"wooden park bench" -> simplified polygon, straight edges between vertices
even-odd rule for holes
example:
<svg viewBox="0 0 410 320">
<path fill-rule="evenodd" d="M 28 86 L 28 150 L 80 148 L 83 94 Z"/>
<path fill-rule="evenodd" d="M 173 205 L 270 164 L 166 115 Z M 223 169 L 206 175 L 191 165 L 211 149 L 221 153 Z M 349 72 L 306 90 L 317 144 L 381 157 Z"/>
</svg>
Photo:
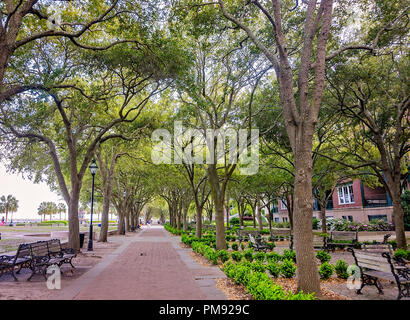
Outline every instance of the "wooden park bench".
<svg viewBox="0 0 410 320">
<path fill-rule="evenodd" d="M 396 282 L 399 292 L 397 299 L 399 300 L 403 297 L 410 297 L 410 269 L 405 266 L 395 264 L 392 259 L 390 254 L 388 252 L 376 253 L 363 252 L 362 250 L 355 250 L 351 248 L 346 249 L 351 252 L 354 258 L 356 264 L 360 270 L 361 284 L 360 288 L 357 290 L 357 294 L 361 294 L 363 287 L 367 285 L 374 285 L 378 290 L 379 294 L 383 294 L 383 288 L 379 279 L 381 279 Z"/>
<path fill-rule="evenodd" d="M 75 268 L 72 263 L 72 259 L 77 256 L 72 248 L 63 249 L 59 239 L 54 239 L 46 241 L 39 241 L 34 243 L 30 243 L 31 255 L 31 267 L 32 273 L 27 281 L 31 280 L 35 273 L 40 273 L 47 279 L 46 275 L 47 269 L 50 266 L 55 265 L 59 267 L 64 263 L 68 263 L 74 268 Z"/>
<path fill-rule="evenodd" d="M 327 237 L 323 237 L 314 234 L 313 237 L 313 248 L 315 249 L 326 250 L 328 249 L 327 244 Z"/>
<path fill-rule="evenodd" d="M 289 246 L 290 250 L 293 250 L 293 234 L 291 233 L 291 229 L 279 228 L 272 228 L 270 232 L 270 238 L 268 238 L 272 241 L 289 240 Z"/>
<path fill-rule="evenodd" d="M 363 252 L 372 253 L 376 253 L 383 254 L 381 253 L 385 252 L 389 253 L 392 257 L 393 253 L 392 246 L 389 244 L 363 244 L 362 247 Z"/>
<path fill-rule="evenodd" d="M 61 262 L 64 258 L 54 258 L 51 261 L 49 254 L 47 241 L 40 241 L 33 243 L 29 243 L 31 251 L 32 274 L 30 276 L 27 281 L 31 280 L 35 273 L 41 273 L 47 281 L 46 272 L 48 267 L 53 264 L 57 264 Z"/>
<path fill-rule="evenodd" d="M 260 233 L 258 231 L 254 230 L 250 230 L 238 229 L 237 231 L 239 244 L 243 241 L 247 241 L 249 238 L 249 236 L 247 235 L 251 234 L 257 239 L 261 239 L 262 237 Z"/>
<path fill-rule="evenodd" d="M 250 243 L 250 244 L 255 250 L 260 251 L 260 250 L 265 251 L 268 249 L 269 249 L 269 247 L 265 241 L 264 242 L 262 238 L 255 238 L 255 236 L 253 234 L 249 233 L 248 235 Z"/>
<path fill-rule="evenodd" d="M 0 276 L 7 273 L 11 273 L 15 281 L 19 281 L 16 276 L 16 272 L 18 274 L 22 268 L 31 268 L 31 251 L 29 244 L 20 244 L 16 253 L 14 256 L 2 255 L 0 257 Z"/>
<path fill-rule="evenodd" d="M 72 259 L 76 257 L 76 254 L 74 249 L 70 248 L 63 248 L 61 247 L 61 243 L 59 239 L 53 239 L 47 241 L 49 257 L 52 258 L 65 258 L 59 262 L 58 266 L 61 267 L 61 265 L 66 263 L 71 265 L 72 269 L 76 267 L 72 264 Z"/>
<path fill-rule="evenodd" d="M 212 225 L 204 224 L 202 226 L 202 231 L 215 230 L 216 227 Z"/>
<path fill-rule="evenodd" d="M 335 251 L 335 248 L 339 246 L 343 246 L 356 247 L 358 246 L 358 231 L 331 231 L 330 233 L 330 237 L 327 242 L 327 248 L 333 250 L 331 251 Z"/>
<path fill-rule="evenodd" d="M 387 244 L 388 242 L 388 240 L 391 236 L 391 234 L 385 234 L 383 238 L 383 240 L 382 244 Z"/>
</svg>

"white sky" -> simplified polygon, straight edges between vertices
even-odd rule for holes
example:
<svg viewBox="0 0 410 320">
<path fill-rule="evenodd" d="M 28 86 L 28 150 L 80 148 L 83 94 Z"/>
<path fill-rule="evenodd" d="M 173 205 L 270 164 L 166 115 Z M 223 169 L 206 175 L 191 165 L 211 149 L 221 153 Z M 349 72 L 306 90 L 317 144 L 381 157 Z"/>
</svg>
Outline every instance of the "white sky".
<svg viewBox="0 0 410 320">
<path fill-rule="evenodd" d="M 35 184 L 31 181 L 27 179 L 23 179 L 21 175 L 7 173 L 3 164 L 0 164 L 0 196 L 6 196 L 10 194 L 14 196 L 19 202 L 19 207 L 17 212 L 13 213 L 13 220 L 18 219 L 39 219 L 40 217 L 37 213 L 37 209 L 42 201 L 64 202 L 58 195 L 50 191 L 50 190 L 46 183 Z M 1 216 L 5 216 L 4 214 L 0 214 L 0 220 Z M 8 219 L 10 220 L 11 216 L 10 213 Z M 64 213 L 62 217 L 64 217 Z"/>
</svg>

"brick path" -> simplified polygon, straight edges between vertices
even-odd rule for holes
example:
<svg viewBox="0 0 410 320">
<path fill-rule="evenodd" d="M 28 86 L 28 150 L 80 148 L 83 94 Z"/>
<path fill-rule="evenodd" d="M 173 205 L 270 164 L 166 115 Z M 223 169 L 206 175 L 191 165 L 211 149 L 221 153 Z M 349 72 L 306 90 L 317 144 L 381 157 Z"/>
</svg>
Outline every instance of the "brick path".
<svg viewBox="0 0 410 320">
<path fill-rule="evenodd" d="M 222 278 L 226 276 L 216 267 L 204 267 L 195 262 L 188 253 L 191 249 L 184 249 L 179 246 L 179 237 L 170 236 L 162 227 L 152 227 L 144 230 L 136 236 L 131 238 L 103 261 L 81 277 L 75 280 L 71 287 L 61 291 L 57 299 L 75 299 L 86 300 L 93 299 L 128 300 L 132 299 L 143 300 L 193 300 L 226 299 L 225 295 L 215 287 L 215 278 Z"/>
</svg>

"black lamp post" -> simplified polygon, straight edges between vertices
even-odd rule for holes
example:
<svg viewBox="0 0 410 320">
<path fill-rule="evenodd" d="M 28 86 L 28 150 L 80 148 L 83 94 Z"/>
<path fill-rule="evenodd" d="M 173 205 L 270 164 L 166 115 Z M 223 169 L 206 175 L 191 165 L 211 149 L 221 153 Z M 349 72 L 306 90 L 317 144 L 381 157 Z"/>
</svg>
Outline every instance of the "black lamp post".
<svg viewBox="0 0 410 320">
<path fill-rule="evenodd" d="M 93 159 L 89 167 L 92 177 L 92 185 L 91 204 L 91 211 L 90 226 L 89 233 L 88 246 L 87 251 L 93 251 L 93 241 L 92 237 L 93 231 L 93 224 L 92 226 L 93 221 L 92 216 L 93 218 L 93 211 L 94 191 L 94 181 L 95 175 L 98 169 L 98 167 L 95 161 L 95 159 Z"/>
</svg>

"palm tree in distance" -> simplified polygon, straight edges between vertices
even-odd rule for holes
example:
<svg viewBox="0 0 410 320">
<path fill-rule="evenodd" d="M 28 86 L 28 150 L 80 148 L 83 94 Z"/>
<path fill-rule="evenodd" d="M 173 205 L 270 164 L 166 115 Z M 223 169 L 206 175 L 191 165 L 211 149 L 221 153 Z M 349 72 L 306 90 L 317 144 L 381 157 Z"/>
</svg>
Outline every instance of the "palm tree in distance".
<svg viewBox="0 0 410 320">
<path fill-rule="evenodd" d="M 59 203 L 57 207 L 57 210 L 60 216 L 59 220 L 60 219 L 61 222 L 61 213 L 66 213 L 66 205 L 63 203 Z"/>
<path fill-rule="evenodd" d="M 8 214 L 11 213 L 16 212 L 18 208 L 18 201 L 14 196 L 10 195 L 6 196 L 8 197 L 2 196 L 0 199 L 0 213 L 5 213 L 6 216 L 5 219 L 6 224 L 8 219 Z"/>
</svg>

